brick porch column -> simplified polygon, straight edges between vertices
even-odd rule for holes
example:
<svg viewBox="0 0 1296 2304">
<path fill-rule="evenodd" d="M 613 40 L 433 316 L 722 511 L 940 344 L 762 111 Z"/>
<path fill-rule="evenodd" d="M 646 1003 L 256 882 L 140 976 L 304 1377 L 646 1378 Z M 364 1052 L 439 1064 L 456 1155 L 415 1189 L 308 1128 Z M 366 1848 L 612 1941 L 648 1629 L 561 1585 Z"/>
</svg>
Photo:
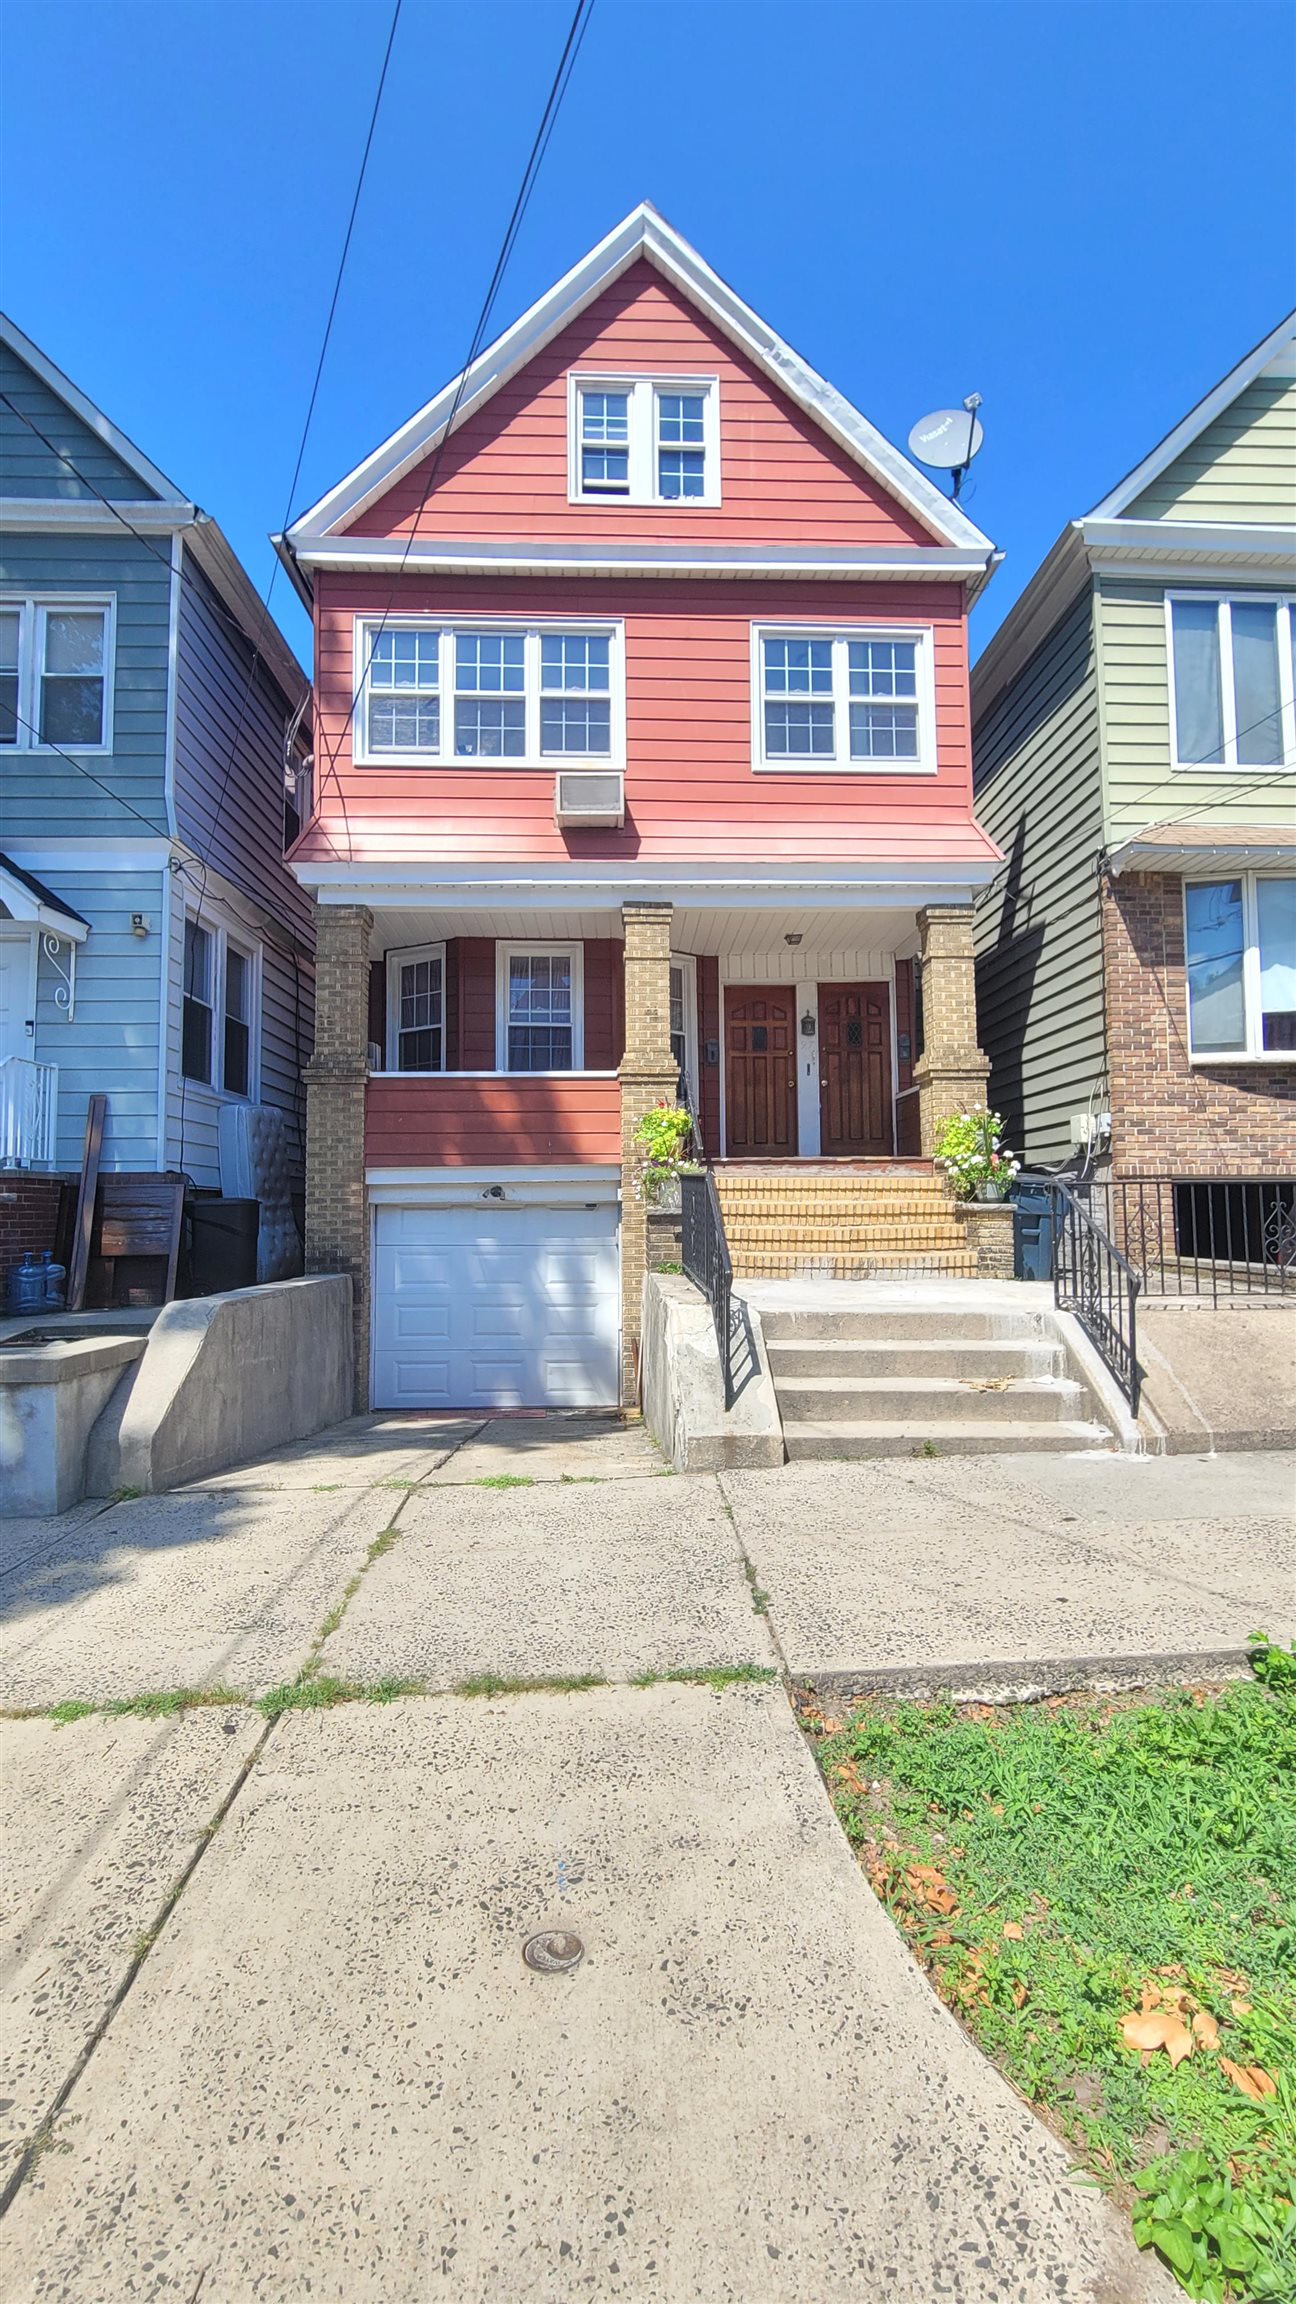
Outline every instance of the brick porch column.
<svg viewBox="0 0 1296 2304">
<path fill-rule="evenodd" d="M 627 1407 L 637 1404 L 643 1281 L 647 1267 L 647 1211 L 634 1189 L 637 1161 L 633 1141 L 639 1122 L 656 1103 L 677 1100 L 678 1070 L 670 1050 L 670 957 L 672 906 L 668 903 L 630 902 L 623 904 L 625 991 L 625 1050 L 620 1068 L 622 1192 L 621 1277 L 622 1338 L 622 1401 Z"/>
<path fill-rule="evenodd" d="M 945 1120 L 969 1107 L 985 1105 L 989 1063 L 978 1046 L 972 908 L 968 906 L 934 905 L 919 911 L 924 1051 L 912 1075 L 919 1092 L 921 1153 L 930 1158 Z"/>
<path fill-rule="evenodd" d="M 307 1090 L 306 1217 L 305 1265 L 308 1273 L 347 1273 L 353 1283 L 354 1403 L 357 1413 L 369 1406 L 369 1244 L 364 1169 L 365 1096 L 368 1065 L 368 995 L 370 912 L 361 906 L 319 906 L 317 912 L 315 1049 L 303 1075 Z"/>
</svg>

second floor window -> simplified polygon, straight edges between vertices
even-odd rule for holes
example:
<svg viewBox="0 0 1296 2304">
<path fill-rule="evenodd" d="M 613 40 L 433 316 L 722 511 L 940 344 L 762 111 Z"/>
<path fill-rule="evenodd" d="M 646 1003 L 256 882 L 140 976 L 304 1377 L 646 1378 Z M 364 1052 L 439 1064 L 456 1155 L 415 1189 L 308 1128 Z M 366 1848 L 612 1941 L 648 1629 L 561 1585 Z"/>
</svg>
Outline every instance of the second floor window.
<svg viewBox="0 0 1296 2304">
<path fill-rule="evenodd" d="M 571 377 L 569 494 L 573 502 L 615 502 L 638 505 L 718 505 L 720 498 L 718 386 L 714 378 L 583 378 Z"/>
<path fill-rule="evenodd" d="M 23 749 L 51 747 L 74 751 L 101 751 L 109 745 L 110 611 L 107 604 L 73 600 L 0 600 L 0 745 Z"/>
<path fill-rule="evenodd" d="M 901 772 L 935 767 L 929 633 L 870 630 L 844 633 L 757 631 L 754 763 L 766 769 Z"/>
<path fill-rule="evenodd" d="M 1296 707 L 1293 697 L 1293 612 L 1291 602 L 1261 597 L 1222 598 L 1180 593 L 1169 598 L 1172 711 L 1172 760 L 1177 768 L 1265 769 L 1296 765 Z"/>
<path fill-rule="evenodd" d="M 620 752 L 620 635 L 618 629 L 441 628 L 411 623 L 378 625 L 360 622 L 356 644 L 359 696 L 355 726 L 357 760 L 373 764 L 387 759 L 409 765 L 471 763 L 541 765 L 576 760 L 610 761 Z"/>
</svg>

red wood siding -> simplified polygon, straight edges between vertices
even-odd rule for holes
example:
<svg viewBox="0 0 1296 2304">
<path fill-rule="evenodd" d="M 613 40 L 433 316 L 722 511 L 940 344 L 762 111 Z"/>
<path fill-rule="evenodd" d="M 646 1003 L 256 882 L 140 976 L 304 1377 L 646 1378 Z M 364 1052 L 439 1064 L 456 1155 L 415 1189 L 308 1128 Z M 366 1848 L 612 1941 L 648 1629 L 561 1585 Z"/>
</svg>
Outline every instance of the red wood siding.
<svg viewBox="0 0 1296 2304">
<path fill-rule="evenodd" d="M 353 767 L 350 754 L 354 615 L 385 613 L 391 605 L 392 579 L 333 573 L 319 579 L 317 607 L 319 814 L 296 853 L 300 861 L 561 862 L 640 857 L 659 860 L 929 862 L 992 858 L 996 852 L 972 819 L 966 635 L 961 588 L 951 584 L 638 581 L 400 580 L 396 610 L 468 618 L 494 614 L 624 618 L 627 703 L 627 820 L 622 830 L 561 832 L 553 820 L 553 769 Z M 755 620 L 856 624 L 871 619 L 931 625 L 934 636 L 938 769 L 935 774 L 756 772 L 752 768 L 751 629 Z"/>
<path fill-rule="evenodd" d="M 620 1165 L 620 1088 L 617 1079 L 594 1079 L 583 1075 L 492 1078 L 442 1075 L 372 1077 L 366 1091 L 366 1167 L 430 1167 L 593 1164 Z"/>
<path fill-rule="evenodd" d="M 585 1065 L 592 1070 L 615 1070 L 624 1055 L 623 948 L 618 940 L 587 940 L 584 945 L 584 992 L 585 1002 L 584 1045 Z"/>
<path fill-rule="evenodd" d="M 645 260 L 640 260 L 459 429 L 443 453 L 433 497 L 419 510 L 429 476 L 426 463 L 415 468 L 352 524 L 351 533 L 370 536 L 417 535 L 463 540 L 614 537 L 699 542 L 894 544 L 935 541 L 913 514 L 892 498 L 717 331 Z M 720 379 L 721 503 L 713 509 L 568 504 L 567 375 L 580 367 L 635 374 L 702 374 Z"/>
<path fill-rule="evenodd" d="M 494 939 L 449 939 L 446 944 L 445 995 L 446 1071 L 493 1071 L 496 1065 L 497 967 Z M 623 946 L 618 939 L 584 941 L 584 1064 L 589 1071 L 615 1070 L 624 1052 Z M 369 1036 L 386 1052 L 386 961 L 377 961 L 370 970 Z M 536 929 L 536 942 L 546 941 L 543 920 Z M 428 941 L 438 941 L 434 924 L 429 928 Z"/>
</svg>

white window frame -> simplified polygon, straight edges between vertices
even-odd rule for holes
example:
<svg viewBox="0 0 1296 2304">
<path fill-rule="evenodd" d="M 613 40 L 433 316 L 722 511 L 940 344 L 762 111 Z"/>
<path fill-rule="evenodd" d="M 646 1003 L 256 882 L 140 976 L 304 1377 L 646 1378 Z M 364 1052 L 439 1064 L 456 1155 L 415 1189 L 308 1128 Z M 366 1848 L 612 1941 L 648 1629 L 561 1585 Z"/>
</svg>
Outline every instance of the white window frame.
<svg viewBox="0 0 1296 2304">
<path fill-rule="evenodd" d="M 1191 1063 L 1213 1068 L 1222 1065 L 1296 1065 L 1296 1054 L 1289 1050 L 1264 1050 L 1262 1038 L 1261 982 L 1257 885 L 1263 880 L 1291 880 L 1296 874 L 1247 870 L 1229 872 L 1217 869 L 1184 876 L 1182 887 L 1185 1043 Z M 1242 883 L 1243 911 L 1243 1001 L 1246 1044 L 1242 1049 L 1198 1049 L 1193 1045 L 1191 1007 L 1188 974 L 1188 947 L 1187 892 L 1190 887 L 1217 885 L 1234 879 Z"/>
<path fill-rule="evenodd" d="M 353 692 L 356 700 L 352 720 L 353 760 L 358 767 L 440 769 L 471 774 L 483 769 L 552 774 L 561 768 L 586 767 L 625 770 L 625 672 L 624 623 L 619 619 L 577 617 L 521 619 L 403 614 L 397 617 L 356 616 L 353 633 Z M 526 741 L 522 755 L 457 755 L 454 749 L 455 643 L 458 636 L 522 635 L 524 642 Z M 439 744 L 435 749 L 371 750 L 368 743 L 369 669 L 373 640 L 379 629 L 420 630 L 438 633 Z M 544 638 L 561 635 L 604 638 L 609 642 L 610 749 L 607 753 L 541 752 L 541 645 Z"/>
<path fill-rule="evenodd" d="M 1252 591 L 1239 587 L 1226 592 L 1181 587 L 1165 592 L 1164 610 L 1171 769 L 1176 774 L 1241 777 L 1246 779 L 1291 773 L 1296 767 L 1296 601 L 1286 593 Z M 1275 606 L 1278 610 L 1278 670 L 1283 742 L 1283 760 L 1269 765 L 1237 761 L 1236 690 L 1233 667 L 1231 610 L 1234 605 Z M 1217 762 L 1185 762 L 1179 758 L 1174 650 L 1173 609 L 1176 602 L 1216 606 L 1219 638 L 1224 759 Z M 1282 637 L 1286 623 L 1286 645 Z"/>
<path fill-rule="evenodd" d="M 694 1114 L 699 1112 L 699 1059 L 696 955 L 672 952 L 669 957 L 670 969 L 681 969 L 683 994 L 683 1033 L 685 1044 L 685 1062 L 682 1069 L 688 1084 Z"/>
<path fill-rule="evenodd" d="M 0 746 L 0 757 L 19 753 L 89 757 L 111 754 L 113 747 L 116 649 L 116 594 L 0 589 L 0 610 L 19 613 L 17 742 Z M 104 619 L 104 685 L 101 741 L 93 745 L 64 745 L 42 742 L 37 733 L 40 723 L 40 686 L 44 653 L 43 632 L 49 613 L 100 613 Z"/>
<path fill-rule="evenodd" d="M 446 967 L 446 946 L 444 942 L 433 942 L 413 947 L 390 950 L 386 953 L 385 1052 L 386 1073 L 415 1078 L 433 1076 L 433 1072 L 445 1072 L 447 1068 Z M 441 1063 L 431 1071 L 421 1071 L 404 1074 L 399 1061 L 400 1017 L 400 971 L 403 966 L 425 959 L 441 961 Z"/>
<path fill-rule="evenodd" d="M 646 506 L 685 512 L 718 508 L 721 503 L 720 434 L 720 380 L 715 374 L 614 373 L 574 370 L 568 374 L 568 501 L 584 508 Z M 699 497 L 669 497 L 659 494 L 657 456 L 657 396 L 681 392 L 704 396 L 704 490 Z M 629 487 L 627 493 L 584 492 L 581 482 L 581 393 L 585 392 L 622 392 L 628 396 L 628 457 Z"/>
<path fill-rule="evenodd" d="M 499 1074 L 517 1078 L 567 1077 L 584 1070 L 584 1005 L 583 941 L 554 941 L 536 938 L 510 942 L 496 942 L 496 1069 Z M 572 1064 L 554 1072 L 511 1072 L 508 1060 L 508 996 L 511 960 L 516 957 L 542 957 L 567 957 L 571 964 L 572 1004 Z"/>
<path fill-rule="evenodd" d="M 753 771 L 763 774 L 848 775 L 872 778 L 926 776 L 939 772 L 934 673 L 934 634 L 931 626 L 877 622 L 813 624 L 780 621 L 753 624 L 751 631 L 751 715 Z M 829 640 L 833 647 L 832 665 L 835 753 L 797 758 L 766 755 L 763 647 L 766 640 Z M 853 759 L 849 751 L 849 644 L 869 640 L 906 642 L 916 644 L 918 755 L 913 759 Z"/>
<path fill-rule="evenodd" d="M 185 922 L 193 921 L 211 937 L 211 1077 L 206 1082 L 183 1072 L 184 936 L 182 928 L 180 952 L 180 1044 L 178 1069 L 187 1093 L 206 1093 L 237 1103 L 256 1103 L 260 1098 L 261 1078 L 263 947 L 239 929 L 231 930 L 223 920 L 204 909 L 200 919 L 196 907 L 187 907 L 184 916 Z M 246 1091 L 227 1090 L 224 1080 L 225 1061 L 224 1040 L 227 953 L 231 946 L 247 961 L 249 1045 L 248 1060 L 249 1083 Z"/>
</svg>

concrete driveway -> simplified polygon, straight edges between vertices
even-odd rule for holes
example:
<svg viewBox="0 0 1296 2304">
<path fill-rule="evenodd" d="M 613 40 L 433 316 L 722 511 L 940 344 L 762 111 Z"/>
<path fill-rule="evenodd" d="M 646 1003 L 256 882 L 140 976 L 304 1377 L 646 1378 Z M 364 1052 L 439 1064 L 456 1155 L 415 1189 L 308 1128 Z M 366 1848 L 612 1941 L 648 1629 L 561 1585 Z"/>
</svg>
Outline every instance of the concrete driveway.
<svg viewBox="0 0 1296 2304">
<path fill-rule="evenodd" d="M 1292 1463 L 1255 1455 L 1221 1487 L 1211 1464 L 1011 1463 L 816 1466 L 714 1480 L 670 1476 L 643 1433 L 603 1419 L 371 1419 L 179 1496 L 131 1500 L 15 1530 L 0 1579 L 0 1703 L 65 1713 L 3 1722 L 11 1857 L 0 1941 L 6 2059 L 6 2296 L 33 2300 L 371 2298 L 769 2300 L 1087 2299 L 1106 2304 L 1177 2294 L 937 2003 L 877 1905 L 838 1831 L 776 1673 L 920 1671 L 955 1656 L 1037 1669 L 1041 1656 L 1166 1654 L 1165 1617 L 1198 1659 L 1296 1614 L 1277 1537 L 1292 1502 Z M 521 1960 L 523 1940 L 544 1926 L 579 1932 L 586 1956 L 574 1974 L 534 1975 Z M 303 1669 L 344 1699 L 329 1709 L 255 1705 Z M 168 1711 L 181 1688 L 229 1695 Z"/>
</svg>

